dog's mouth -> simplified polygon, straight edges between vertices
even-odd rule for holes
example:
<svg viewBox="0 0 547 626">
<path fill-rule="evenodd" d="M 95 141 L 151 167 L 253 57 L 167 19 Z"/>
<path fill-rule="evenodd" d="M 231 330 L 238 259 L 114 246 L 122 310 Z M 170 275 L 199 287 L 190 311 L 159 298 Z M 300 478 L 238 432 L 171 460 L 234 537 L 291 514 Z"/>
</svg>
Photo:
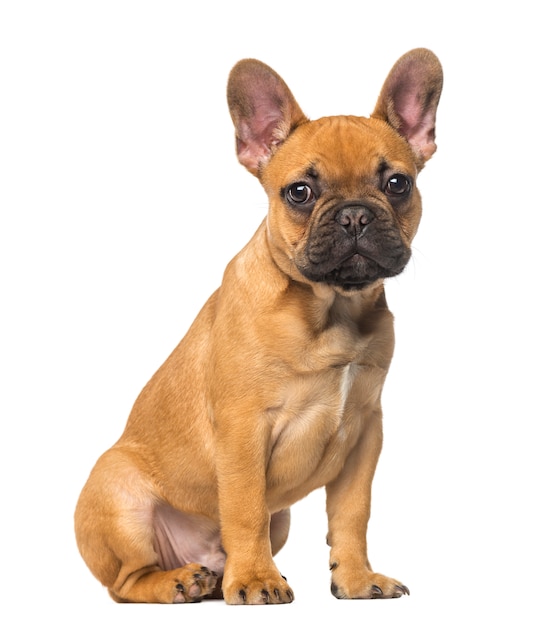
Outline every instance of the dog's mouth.
<svg viewBox="0 0 547 626">
<path fill-rule="evenodd" d="M 347 290 L 354 290 L 363 288 L 374 282 L 379 274 L 379 268 L 378 264 L 359 253 L 354 253 L 326 276 L 326 282 L 332 282 L 340 286 Z"/>
<path fill-rule="evenodd" d="M 325 274 L 321 282 L 338 286 L 348 291 L 353 291 L 362 289 L 382 278 L 386 278 L 392 275 L 392 272 L 383 267 L 376 261 L 366 256 L 361 253 L 355 252 L 348 257 L 334 268 Z"/>
<path fill-rule="evenodd" d="M 410 257 L 409 249 L 397 250 L 397 254 L 382 254 L 377 256 L 373 254 L 366 254 L 355 246 L 353 250 L 334 262 L 332 258 L 316 264 L 310 263 L 300 269 L 303 275 L 310 280 L 328 284 L 339 287 L 347 291 L 355 291 L 363 289 L 379 280 L 395 276 L 402 272 Z"/>
</svg>

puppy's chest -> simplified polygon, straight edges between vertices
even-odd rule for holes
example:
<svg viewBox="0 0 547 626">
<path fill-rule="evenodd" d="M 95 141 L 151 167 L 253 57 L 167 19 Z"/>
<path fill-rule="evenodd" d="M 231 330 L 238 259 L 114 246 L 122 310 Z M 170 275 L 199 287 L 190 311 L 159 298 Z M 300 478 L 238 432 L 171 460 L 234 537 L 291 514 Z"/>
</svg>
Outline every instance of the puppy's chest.
<svg viewBox="0 0 547 626">
<path fill-rule="evenodd" d="M 296 375 L 281 389 L 278 403 L 266 412 L 271 424 L 271 434 L 270 457 L 268 467 L 268 482 L 272 488 L 279 485 L 286 491 L 296 489 L 311 481 L 320 485 L 333 478 L 340 470 L 347 455 L 358 439 L 366 423 L 367 415 L 379 400 L 384 374 L 377 368 L 350 363 L 343 366 L 329 368 L 319 372 Z"/>
</svg>

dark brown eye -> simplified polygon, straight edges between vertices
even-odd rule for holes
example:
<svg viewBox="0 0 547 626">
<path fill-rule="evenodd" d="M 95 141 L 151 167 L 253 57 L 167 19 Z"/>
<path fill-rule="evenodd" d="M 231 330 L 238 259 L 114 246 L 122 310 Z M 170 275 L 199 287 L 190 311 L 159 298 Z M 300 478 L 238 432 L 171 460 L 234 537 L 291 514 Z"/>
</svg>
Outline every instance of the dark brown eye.
<svg viewBox="0 0 547 626">
<path fill-rule="evenodd" d="M 400 196 L 406 194 L 410 190 L 411 186 L 411 182 L 405 175 L 401 174 L 393 174 L 388 180 L 386 185 L 385 190 L 387 194 Z"/>
<path fill-rule="evenodd" d="M 309 205 L 315 201 L 315 195 L 309 184 L 298 182 L 289 186 L 286 191 L 286 196 L 289 202 L 294 205 Z"/>
</svg>

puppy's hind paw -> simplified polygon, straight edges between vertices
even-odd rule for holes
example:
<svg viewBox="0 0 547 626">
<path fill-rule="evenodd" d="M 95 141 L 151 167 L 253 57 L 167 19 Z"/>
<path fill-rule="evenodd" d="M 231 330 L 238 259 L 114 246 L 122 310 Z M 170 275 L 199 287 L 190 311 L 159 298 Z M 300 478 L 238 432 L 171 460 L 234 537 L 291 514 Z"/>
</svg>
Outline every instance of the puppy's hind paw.
<svg viewBox="0 0 547 626">
<path fill-rule="evenodd" d="M 173 603 L 199 602 L 206 596 L 211 595 L 215 589 L 218 576 L 216 572 L 212 571 L 205 567 L 198 564 L 192 563 L 174 571 L 175 577 L 175 582 L 173 599 Z"/>
</svg>

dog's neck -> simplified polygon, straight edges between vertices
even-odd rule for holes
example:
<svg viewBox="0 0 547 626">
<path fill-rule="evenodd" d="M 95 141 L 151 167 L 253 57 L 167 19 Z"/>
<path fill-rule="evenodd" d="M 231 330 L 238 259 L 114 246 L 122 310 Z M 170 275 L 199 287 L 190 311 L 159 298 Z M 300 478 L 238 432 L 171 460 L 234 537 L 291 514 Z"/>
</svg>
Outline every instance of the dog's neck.
<svg viewBox="0 0 547 626">
<path fill-rule="evenodd" d="M 307 316 L 313 326 L 319 329 L 328 327 L 334 319 L 343 318 L 356 321 L 375 310 L 387 309 L 383 280 L 379 280 L 364 289 L 356 291 L 346 291 L 339 287 L 318 282 L 306 281 L 284 254 L 272 248 L 266 220 L 261 225 L 248 245 L 238 256 L 244 265 L 243 274 L 256 277 L 257 272 L 264 273 L 264 268 L 269 267 L 270 271 L 263 277 L 271 291 L 272 300 L 282 293 L 284 298 L 292 291 L 295 295 L 295 300 L 305 303 L 309 310 Z M 297 296 L 303 292 L 308 292 L 304 299 Z M 309 298 L 310 292 L 314 296 Z"/>
</svg>

